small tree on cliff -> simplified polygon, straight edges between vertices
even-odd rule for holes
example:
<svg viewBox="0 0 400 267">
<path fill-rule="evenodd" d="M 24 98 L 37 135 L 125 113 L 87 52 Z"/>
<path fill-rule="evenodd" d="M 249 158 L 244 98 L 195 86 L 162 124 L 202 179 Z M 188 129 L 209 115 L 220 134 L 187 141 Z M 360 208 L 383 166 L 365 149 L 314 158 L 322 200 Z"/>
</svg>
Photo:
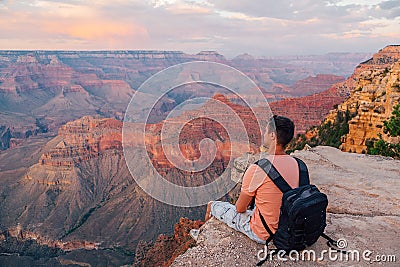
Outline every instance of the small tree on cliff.
<svg viewBox="0 0 400 267">
<path fill-rule="evenodd" d="M 338 148 L 341 144 L 341 137 L 349 133 L 349 121 L 357 114 L 351 114 L 349 110 L 346 110 L 345 112 L 338 110 L 336 117 L 334 122 L 329 121 L 320 125 L 321 126 L 312 127 L 309 131 L 315 130 L 317 133 L 317 135 L 307 139 L 305 134 L 300 134 L 290 142 L 287 148 L 286 152 L 290 153 L 296 150 L 300 150 L 304 148 L 305 144 L 307 144 L 312 147 L 318 146 L 319 145 L 330 146 Z"/>
<path fill-rule="evenodd" d="M 368 154 L 377 155 L 389 156 L 391 157 L 400 159 L 400 143 L 393 144 L 383 140 L 381 135 L 379 135 L 379 140 L 372 142 L 367 142 Z M 384 122 L 384 133 L 390 135 L 388 136 L 395 137 L 400 136 L 400 104 L 395 106 L 393 110 L 392 115 L 388 120 Z"/>
<path fill-rule="evenodd" d="M 400 136 L 400 104 L 394 107 L 391 118 L 387 121 L 384 122 L 384 133 L 390 135 L 388 136 L 395 137 Z"/>
</svg>

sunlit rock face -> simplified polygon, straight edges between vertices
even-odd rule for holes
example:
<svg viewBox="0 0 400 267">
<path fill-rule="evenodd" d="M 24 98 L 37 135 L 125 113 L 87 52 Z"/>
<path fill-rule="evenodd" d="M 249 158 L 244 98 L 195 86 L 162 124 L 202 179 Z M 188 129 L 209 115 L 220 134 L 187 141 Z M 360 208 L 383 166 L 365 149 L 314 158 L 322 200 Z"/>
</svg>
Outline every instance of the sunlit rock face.
<svg viewBox="0 0 400 267">
<path fill-rule="evenodd" d="M 392 139 L 383 133 L 383 122 L 391 116 L 394 106 L 400 103 L 400 46 L 387 46 L 374 55 L 370 60 L 362 63 L 356 68 L 354 73 L 349 79 L 344 82 L 343 86 L 351 94 L 346 101 L 339 105 L 337 110 L 332 112 L 326 120 L 334 120 L 338 111 L 345 112 L 347 110 L 356 116 L 349 121 L 349 132 L 343 139 L 341 148 L 345 151 L 351 151 L 359 153 L 367 151 L 366 141 L 376 139 L 381 135 L 385 141 Z"/>
</svg>

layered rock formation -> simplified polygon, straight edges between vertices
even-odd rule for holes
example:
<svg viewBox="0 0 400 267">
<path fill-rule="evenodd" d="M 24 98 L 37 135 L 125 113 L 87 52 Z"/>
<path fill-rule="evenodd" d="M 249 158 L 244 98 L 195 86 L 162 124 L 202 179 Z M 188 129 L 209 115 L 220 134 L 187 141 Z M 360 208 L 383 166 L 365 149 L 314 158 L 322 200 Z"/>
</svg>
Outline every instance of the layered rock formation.
<svg viewBox="0 0 400 267">
<path fill-rule="evenodd" d="M 230 102 L 224 95 L 217 94 L 212 98 L 219 102 L 211 101 L 207 102 L 199 108 L 184 113 L 180 116 L 172 119 L 174 124 L 184 124 L 184 126 L 179 134 L 180 149 L 187 160 L 197 160 L 200 156 L 199 144 L 203 139 L 208 138 L 214 141 L 217 148 L 216 154 L 214 160 L 216 170 L 215 174 L 222 172 L 227 166 L 230 159 L 238 156 L 245 151 L 257 152 L 261 144 L 261 133 L 254 114 L 250 108 Z M 165 153 L 172 149 L 167 142 L 161 140 L 161 130 L 165 121 L 152 125 L 148 125 L 151 135 L 155 137 L 147 146 L 154 166 L 163 174 L 169 173 L 175 169 L 171 165 L 166 157 Z M 238 132 L 244 131 L 248 137 L 249 143 L 235 143 L 230 138 L 229 134 L 233 135 L 233 132 L 228 133 L 227 128 Z M 226 107 L 231 108 L 237 115 L 239 120 L 226 120 Z M 170 136 L 166 135 L 162 138 L 168 140 Z M 177 135 L 173 131 L 170 135 Z M 220 122 L 226 123 L 222 126 Z M 244 125 L 245 129 L 241 129 Z"/>
<path fill-rule="evenodd" d="M 335 106 L 343 102 L 346 98 L 347 94 L 343 93 L 342 85 L 344 78 L 338 76 L 328 75 L 318 75 L 314 77 L 309 77 L 303 80 L 298 81 L 286 90 L 293 95 L 302 96 L 304 97 L 288 98 L 270 103 L 270 107 L 273 113 L 279 115 L 286 116 L 292 119 L 295 124 L 295 134 L 299 134 L 304 133 L 312 127 L 321 124 L 323 120 Z"/>
<path fill-rule="evenodd" d="M 121 144 L 122 138 L 122 122 L 115 119 L 106 119 L 98 117 L 86 116 L 78 120 L 70 122 L 60 127 L 58 134 L 39 150 L 39 156 L 28 153 L 27 157 L 37 157 L 37 163 L 29 167 L 22 175 L 12 170 L 3 173 L 5 181 L 9 181 L 1 193 L 4 200 L 0 205 L 1 213 L 7 215 L 0 218 L 1 226 L 12 227 L 19 221 L 24 233 L 32 233 L 51 243 L 60 244 L 64 242 L 98 244 L 98 253 L 102 255 L 111 248 L 118 247 L 121 251 L 113 255 L 120 264 L 125 263 L 134 255 L 136 246 L 139 241 L 149 241 L 156 238 L 162 232 L 167 233 L 171 231 L 170 226 L 174 219 L 184 216 L 191 218 L 202 218 L 203 208 L 186 209 L 169 206 L 159 202 L 144 193 L 136 184 L 130 175 L 126 166 Z M 160 133 L 163 122 L 146 125 L 146 138 L 147 152 L 158 172 L 173 183 L 188 186 L 199 186 L 211 182 L 225 170 L 231 157 L 232 146 L 241 148 L 241 144 L 233 145 L 223 127 L 215 122 L 226 116 L 218 103 L 223 102 L 237 112 L 249 132 L 250 140 L 250 148 L 247 143 L 242 146 L 254 152 L 260 145 L 260 138 L 251 109 L 229 102 L 223 95 L 216 95 L 217 103 L 212 102 L 203 106 L 199 109 L 186 113 L 173 119 L 175 123 L 186 122 L 188 117 L 206 113 L 214 115 L 215 121 L 203 119 L 189 121 L 180 134 L 181 149 L 187 159 L 193 160 L 199 157 L 198 145 L 201 139 L 208 138 L 213 139 L 218 145 L 216 157 L 207 170 L 190 175 L 174 167 L 166 158 L 163 149 L 168 149 L 168 143 L 161 144 Z M 138 152 L 135 156 L 135 162 L 143 177 L 155 175 L 141 165 L 145 158 Z M 62 257 L 69 260 L 74 255 L 81 258 L 89 252 L 85 250 L 79 252 L 75 250 Z M 139 138 L 133 134 L 128 136 L 129 144 L 134 147 Z M 180 243 L 176 239 L 170 247 L 181 247 Z M 232 124 L 231 129 L 242 129 L 238 125 Z M 14 158 L 13 150 L 9 150 L 9 158 Z M 63 252 L 68 250 L 62 246 Z"/>
<path fill-rule="evenodd" d="M 64 166 L 71 167 L 74 165 L 100 155 L 104 151 L 112 149 L 122 150 L 122 137 L 121 133 L 122 129 L 122 122 L 114 119 L 105 119 L 99 118 L 97 119 L 87 116 L 77 120 L 66 124 L 60 127 L 57 138 L 61 140 L 55 147 L 48 152 L 42 155 L 39 161 L 40 165 L 55 166 Z"/>
<path fill-rule="evenodd" d="M 335 74 L 350 73 L 349 65 L 355 65 L 365 58 L 365 54 L 353 55 L 342 55 L 336 58 L 325 56 L 311 58 L 307 68 L 297 64 L 295 58 L 263 59 L 252 59 L 248 57 L 239 57 L 232 60 L 227 60 L 221 55 L 214 51 L 205 51 L 192 55 L 177 51 L 89 51 L 85 52 L 71 51 L 0 51 L 0 100 L 2 104 L 0 108 L 0 149 L 7 149 L 23 143 L 26 138 L 42 133 L 35 123 L 39 119 L 47 128 L 50 135 L 55 135 L 59 127 L 69 121 L 88 115 L 99 115 L 122 119 L 127 105 L 136 88 L 152 75 L 169 66 L 190 61 L 206 60 L 224 63 L 236 67 L 247 74 L 251 78 L 264 90 L 269 100 L 276 100 L 305 94 L 298 91 L 315 92 L 315 89 L 292 86 L 298 80 L 321 73 L 330 73 Z M 321 64 L 326 63 L 327 69 L 332 71 L 320 71 L 312 64 L 312 60 Z M 172 102 L 178 103 L 179 99 L 171 98 Z"/>
<path fill-rule="evenodd" d="M 57 55 L 35 53 L 24 55 L 19 55 L 16 61 L 7 61 L 6 66 L 0 69 L 0 76 L 4 76 L 0 83 L 0 98 L 3 104 L 1 110 L 0 125 L 9 131 L 10 135 L 4 136 L 5 141 L 0 144 L 0 149 L 6 149 L 22 142 L 29 137 L 44 132 L 37 124 L 39 120 L 49 133 L 54 135 L 62 124 L 85 115 L 94 115 L 98 114 L 116 117 L 121 119 L 127 104 L 134 92 L 128 83 L 122 80 L 105 80 L 98 74 L 82 72 L 74 66 L 69 66 L 61 62 Z M 35 60 L 22 60 L 26 57 L 37 59 Z"/>
<path fill-rule="evenodd" d="M 26 231 L 23 230 L 21 225 L 18 224 L 16 227 L 12 227 L 3 232 L 2 235 L 9 238 L 14 238 L 21 242 L 26 242 L 31 240 L 36 242 L 39 246 L 45 246 L 59 250 L 64 251 L 62 252 L 82 249 L 89 250 L 98 249 L 100 245 L 95 243 L 86 241 L 79 241 L 79 240 L 67 242 L 63 242 L 59 240 L 55 240 L 47 239 L 34 232 Z"/>
<path fill-rule="evenodd" d="M 398 249 L 400 242 L 395 236 L 399 234 L 400 214 L 400 185 L 399 181 L 400 173 L 400 166 L 399 161 L 384 157 L 345 153 L 337 149 L 329 147 L 317 147 L 310 150 L 296 151 L 293 155 L 305 161 L 309 169 L 311 182 L 319 187 L 321 191 L 327 194 L 329 200 L 326 233 L 336 239 L 341 238 L 346 240 L 347 244 L 346 249 L 359 252 L 358 257 L 339 258 L 340 254 L 333 253 L 331 258 L 325 251 L 325 256 L 321 260 L 322 250 L 328 250 L 325 239 L 320 238 L 317 243 L 308 248 L 314 250 L 316 256 L 314 260 L 305 254 L 304 260 L 292 261 L 287 255 L 284 264 L 290 266 L 298 266 L 299 262 L 303 266 L 342 266 L 346 265 L 367 266 L 374 264 L 379 264 L 383 266 L 398 266 Z M 263 245 L 257 244 L 242 234 L 234 231 L 216 219 L 211 219 L 201 227 L 197 245 L 178 257 L 171 266 L 253 266 L 258 262 L 257 253 L 264 249 Z M 275 256 L 274 260 L 265 264 L 281 265 L 283 262 L 279 260 Z M 362 253 L 367 250 L 371 251 L 369 255 Z M 392 263 L 388 259 L 390 255 Z"/>
<path fill-rule="evenodd" d="M 292 119 L 295 125 L 295 134 L 304 133 L 312 127 L 321 124 L 323 120 L 335 106 L 343 102 L 347 98 L 346 95 L 341 93 L 338 87 L 341 83 L 335 85 L 327 90 L 313 95 L 299 98 L 291 98 L 271 103 L 270 107 L 273 113 L 279 115 L 286 116 Z"/>
<path fill-rule="evenodd" d="M 297 81 L 296 83 L 289 87 L 291 95 L 299 97 L 303 96 L 307 96 L 319 93 L 327 90 L 333 85 L 344 81 L 345 79 L 344 77 L 340 76 L 325 74 L 319 74 L 314 77 L 310 76 L 304 79 Z"/>
<path fill-rule="evenodd" d="M 34 240 L 41 240 L 42 246 L 57 247 L 66 253 L 57 260 L 70 263 L 74 261 L 87 264 L 112 262 L 113 267 L 133 262 L 136 246 L 139 240 L 148 241 L 153 240 L 161 233 L 171 233 L 172 223 L 180 217 L 198 218 L 203 212 L 202 208 L 186 209 L 169 206 L 153 199 L 142 191 L 133 180 L 126 166 L 121 144 L 122 121 L 90 117 L 84 117 L 78 120 L 68 123 L 60 128 L 59 134 L 38 150 L 33 150 L 26 156 L 27 162 L 32 162 L 31 157 L 36 158 L 37 163 L 26 169 L 22 167 L 1 172 L 2 182 L 0 210 L 1 214 L 0 223 L 2 227 L 13 229 L 18 221 L 23 238 L 19 242 L 24 245 Z M 1 158 L 2 162 L 15 157 L 12 150 L 7 150 L 8 158 Z M 185 177 L 178 176 L 170 178 L 178 183 Z M 94 244 L 97 249 L 92 251 L 89 247 Z M 143 172 L 143 176 L 152 174 Z M 137 163 L 140 168 L 141 158 Z"/>
<path fill-rule="evenodd" d="M 353 75 L 341 86 L 350 92 L 349 98 L 327 117 L 327 121 L 334 121 L 338 111 L 343 112 L 348 111 L 355 116 L 349 122 L 349 133 L 343 137 L 341 148 L 345 151 L 351 151 L 359 153 L 367 151 L 366 141 L 377 139 L 380 134 L 386 141 L 390 138 L 383 133 L 383 122 L 390 117 L 394 106 L 400 102 L 400 46 L 388 46 L 378 52 L 369 60 L 360 64 L 356 69 Z"/>
</svg>

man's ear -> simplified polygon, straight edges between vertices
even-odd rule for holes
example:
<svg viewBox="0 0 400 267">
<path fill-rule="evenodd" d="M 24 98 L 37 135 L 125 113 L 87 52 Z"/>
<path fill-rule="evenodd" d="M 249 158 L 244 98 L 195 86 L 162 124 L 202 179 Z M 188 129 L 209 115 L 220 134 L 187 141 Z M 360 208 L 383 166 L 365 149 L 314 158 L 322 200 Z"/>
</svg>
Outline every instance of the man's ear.
<svg viewBox="0 0 400 267">
<path fill-rule="evenodd" d="M 272 131 L 273 132 L 269 133 L 272 140 L 276 140 L 277 136 L 276 137 L 276 132 Z"/>
</svg>

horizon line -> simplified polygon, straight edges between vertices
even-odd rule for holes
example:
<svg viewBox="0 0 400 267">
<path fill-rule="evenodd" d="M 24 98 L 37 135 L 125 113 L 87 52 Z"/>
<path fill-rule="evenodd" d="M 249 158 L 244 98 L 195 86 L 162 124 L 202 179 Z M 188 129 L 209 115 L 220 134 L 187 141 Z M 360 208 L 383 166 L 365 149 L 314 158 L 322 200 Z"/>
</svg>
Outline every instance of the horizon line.
<svg viewBox="0 0 400 267">
<path fill-rule="evenodd" d="M 9 52 L 16 52 L 39 53 L 45 53 L 50 52 L 57 53 L 72 53 L 76 52 L 80 53 L 84 52 L 101 53 L 107 52 L 128 53 L 158 53 L 168 53 L 179 54 L 194 55 L 198 55 L 205 52 L 210 53 L 214 53 L 218 55 L 225 56 L 216 50 L 202 50 L 196 53 L 191 53 L 185 52 L 181 50 L 172 50 L 142 49 L 92 49 L 94 50 L 82 49 L 77 50 L 75 49 L 71 50 L 65 49 L 66 50 L 54 49 L 0 49 L 0 53 Z M 246 55 L 254 57 L 255 59 L 270 58 L 275 58 L 291 56 L 320 56 L 332 54 L 373 54 L 377 52 L 363 52 L 341 51 L 335 51 L 318 54 L 289 54 L 273 55 L 269 55 L 255 56 L 246 52 L 237 55 L 233 57 L 229 57 L 229 59 L 233 59 L 236 57 Z M 384 47 L 393 46 L 400 46 L 400 45 L 388 45 Z M 384 48 L 378 49 L 380 50 Z"/>
</svg>

